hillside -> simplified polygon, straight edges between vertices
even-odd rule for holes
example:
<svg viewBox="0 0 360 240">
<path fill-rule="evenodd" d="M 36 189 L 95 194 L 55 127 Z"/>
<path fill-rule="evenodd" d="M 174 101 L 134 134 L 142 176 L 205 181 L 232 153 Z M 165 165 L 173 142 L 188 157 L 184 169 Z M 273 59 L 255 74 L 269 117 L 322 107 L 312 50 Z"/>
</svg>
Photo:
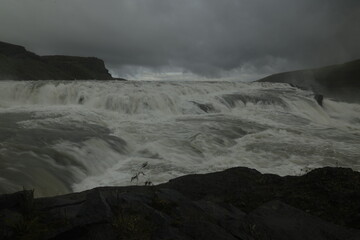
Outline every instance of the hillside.
<svg viewBox="0 0 360 240">
<path fill-rule="evenodd" d="M 321 94 L 327 97 L 349 102 L 360 102 L 360 59 L 355 61 L 349 62 L 342 64 L 329 66 L 321 68 L 294 71 L 276 74 L 257 80 L 260 82 L 277 82 L 288 83 L 296 86 L 302 88 L 314 91 L 316 93 Z"/>
<path fill-rule="evenodd" d="M 114 79 L 109 73 L 105 66 L 103 60 L 93 57 L 54 56 L 38 56 L 37 54 L 27 51 L 24 47 L 3 42 L 0 42 L 0 80 L 45 80 L 49 79 L 54 80 L 86 80 L 91 79 L 106 80 L 110 80 Z"/>
</svg>

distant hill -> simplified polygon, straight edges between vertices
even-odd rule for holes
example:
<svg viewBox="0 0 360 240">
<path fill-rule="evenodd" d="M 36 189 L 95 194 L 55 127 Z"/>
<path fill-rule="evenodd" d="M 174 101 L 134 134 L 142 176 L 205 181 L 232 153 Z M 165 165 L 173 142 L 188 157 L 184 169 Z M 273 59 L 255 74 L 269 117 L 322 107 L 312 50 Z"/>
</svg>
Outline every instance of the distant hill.
<svg viewBox="0 0 360 240">
<path fill-rule="evenodd" d="M 87 80 L 91 79 L 106 80 L 112 80 L 114 79 L 109 73 L 105 66 L 103 60 L 93 57 L 54 56 L 39 56 L 34 53 L 27 51 L 24 47 L 3 42 L 0 42 L 0 80 L 49 80 L 47 79 L 56 80 Z"/>
<path fill-rule="evenodd" d="M 257 80 L 260 82 L 278 82 L 287 83 L 306 89 L 314 91 L 316 93 L 321 94 L 327 97 L 349 102 L 360 102 L 360 60 L 353 61 L 342 64 L 329 66 L 321 68 L 295 71 L 276 74 Z"/>
</svg>

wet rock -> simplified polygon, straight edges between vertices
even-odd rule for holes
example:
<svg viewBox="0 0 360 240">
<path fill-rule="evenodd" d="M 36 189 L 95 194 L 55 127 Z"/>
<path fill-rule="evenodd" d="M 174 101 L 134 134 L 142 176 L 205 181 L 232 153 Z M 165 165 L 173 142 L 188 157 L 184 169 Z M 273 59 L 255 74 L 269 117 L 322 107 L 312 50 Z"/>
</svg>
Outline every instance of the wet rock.
<svg viewBox="0 0 360 240">
<path fill-rule="evenodd" d="M 216 111 L 215 110 L 214 106 L 211 104 L 204 104 L 193 101 L 190 102 L 194 103 L 197 106 L 203 111 L 207 113 L 212 112 Z"/>
<path fill-rule="evenodd" d="M 346 228 L 325 222 L 318 218 L 310 215 L 305 212 L 278 201 L 271 201 L 259 207 L 248 215 L 251 225 L 258 229 L 257 233 L 264 233 L 267 239 L 273 239 L 286 240 L 290 239 L 295 240 L 301 240 L 305 239 L 310 240 L 317 240 L 328 239 L 331 235 L 331 239 L 348 239 L 352 237 L 359 236 L 359 231 L 346 229 Z"/>
<path fill-rule="evenodd" d="M 36 199 L 23 198 L 24 192 L 0 196 L 0 239 L 112 239 L 177 239 L 181 240 L 194 239 L 265 239 L 315 239 L 319 240 L 334 239 L 360 239 L 360 231 L 352 228 L 360 228 L 358 212 L 360 208 L 360 174 L 349 169 L 337 168 L 328 168 L 316 169 L 302 176 L 281 177 L 269 174 L 262 174 L 255 170 L 247 168 L 234 168 L 221 172 L 199 175 L 191 175 L 178 178 L 157 186 L 117 187 L 104 187 L 67 195 Z M 6 224 L 8 218 L 12 218 L 15 223 Z M 24 204 L 23 200 L 30 203 L 32 199 L 34 204 Z M 24 211 L 22 206 L 28 206 L 28 210 Z M 23 231 L 16 231 L 20 225 Z"/>
<path fill-rule="evenodd" d="M 319 94 L 315 94 L 314 97 L 314 98 L 320 106 L 323 106 L 323 99 L 324 99 L 323 95 Z"/>
<path fill-rule="evenodd" d="M 81 96 L 78 101 L 79 104 L 83 104 L 85 99 L 83 96 Z"/>
<path fill-rule="evenodd" d="M 0 210 L 7 209 L 21 209 L 23 205 L 26 201 L 26 199 L 31 198 L 32 198 L 33 191 L 29 190 L 24 190 L 24 191 L 13 193 L 15 194 L 8 194 L 0 195 Z"/>
</svg>

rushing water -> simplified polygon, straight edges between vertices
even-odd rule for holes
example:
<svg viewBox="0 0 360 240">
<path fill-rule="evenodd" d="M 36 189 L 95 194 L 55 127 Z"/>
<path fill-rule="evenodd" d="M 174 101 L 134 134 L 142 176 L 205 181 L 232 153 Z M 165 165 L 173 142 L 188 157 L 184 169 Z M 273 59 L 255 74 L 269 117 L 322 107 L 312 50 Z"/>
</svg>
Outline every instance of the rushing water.
<svg viewBox="0 0 360 240">
<path fill-rule="evenodd" d="M 281 174 L 300 174 L 310 168 L 325 166 L 342 166 L 360 170 L 360 105 L 337 102 L 325 99 L 322 108 L 314 99 L 312 93 L 283 84 L 255 83 L 249 84 L 229 82 L 158 82 L 42 81 L 30 82 L 2 81 L 0 85 L 0 193 L 12 192 L 27 188 L 34 188 L 38 196 L 46 196 L 84 190 L 98 186 L 140 184 L 148 180 L 154 183 L 159 183 L 184 174 L 210 172 L 237 166 L 252 167 L 262 172 Z M 137 180 L 129 182 L 146 161 L 147 166 Z"/>
</svg>

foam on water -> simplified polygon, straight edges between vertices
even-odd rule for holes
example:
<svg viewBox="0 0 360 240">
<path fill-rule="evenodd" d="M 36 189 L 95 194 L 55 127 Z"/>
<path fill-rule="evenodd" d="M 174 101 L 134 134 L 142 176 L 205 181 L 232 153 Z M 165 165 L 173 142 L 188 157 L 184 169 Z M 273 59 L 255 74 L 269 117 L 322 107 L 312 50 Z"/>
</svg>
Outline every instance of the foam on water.
<svg viewBox="0 0 360 240">
<path fill-rule="evenodd" d="M 155 82 L 79 81 L 63 82 L 59 81 L 17 82 L 0 82 L 0 171 L 1 193 L 19 190 L 23 186 L 36 188 L 39 195 L 50 195 L 82 190 L 98 186 L 140 184 L 147 180 L 159 183 L 184 174 L 209 172 L 237 166 L 245 166 L 255 168 L 262 172 L 281 174 L 302 174 L 303 169 L 324 166 L 344 166 L 360 170 L 360 105 L 343 103 L 325 99 L 322 107 L 317 104 L 312 93 L 294 88 L 284 84 L 257 83 L 249 84 L 230 82 Z M 130 182 L 131 178 L 145 161 L 149 164 L 137 181 Z"/>
</svg>

